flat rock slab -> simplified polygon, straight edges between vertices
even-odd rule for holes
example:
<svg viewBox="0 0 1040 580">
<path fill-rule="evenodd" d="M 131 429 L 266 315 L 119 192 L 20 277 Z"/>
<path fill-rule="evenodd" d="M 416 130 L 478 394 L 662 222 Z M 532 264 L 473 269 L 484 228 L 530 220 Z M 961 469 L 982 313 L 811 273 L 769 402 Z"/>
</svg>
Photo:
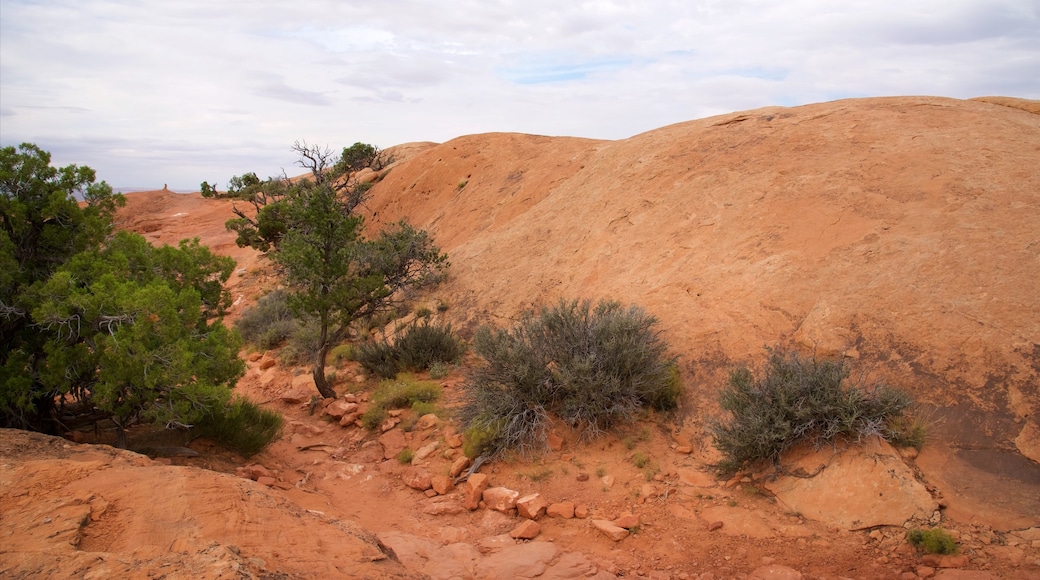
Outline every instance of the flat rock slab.
<svg viewBox="0 0 1040 580">
<path fill-rule="evenodd" d="M 884 525 L 899 526 L 916 515 L 927 518 L 937 509 L 937 504 L 930 494 L 889 444 L 873 436 L 863 445 L 853 445 L 844 451 L 835 454 L 830 446 L 815 452 L 806 449 L 796 450 L 784 458 L 784 466 L 787 473 L 800 473 L 801 477 L 783 476 L 764 485 L 789 509 L 806 517 L 845 529 L 855 530 Z"/>
</svg>

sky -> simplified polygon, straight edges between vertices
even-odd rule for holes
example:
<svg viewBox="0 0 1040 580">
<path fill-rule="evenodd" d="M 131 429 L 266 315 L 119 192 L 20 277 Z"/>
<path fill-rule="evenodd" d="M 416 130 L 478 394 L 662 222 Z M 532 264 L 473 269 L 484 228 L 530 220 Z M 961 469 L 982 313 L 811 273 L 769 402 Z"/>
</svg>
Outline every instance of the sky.
<svg viewBox="0 0 1040 580">
<path fill-rule="evenodd" d="M 617 140 L 674 123 L 765 106 L 793 106 L 856 97 L 928 95 L 962 98 L 995 95 L 1040 99 L 1040 0 L 571 0 L 343 0 L 0 0 L 0 146 L 31 142 L 52 153 L 54 165 L 86 164 L 116 188 L 197 190 L 202 180 L 223 187 L 230 177 L 252 171 L 263 177 L 301 172 L 289 147 L 298 140 L 339 149 L 359 141 L 383 147 L 414 141 L 443 142 L 462 135 L 501 131 Z"/>
</svg>

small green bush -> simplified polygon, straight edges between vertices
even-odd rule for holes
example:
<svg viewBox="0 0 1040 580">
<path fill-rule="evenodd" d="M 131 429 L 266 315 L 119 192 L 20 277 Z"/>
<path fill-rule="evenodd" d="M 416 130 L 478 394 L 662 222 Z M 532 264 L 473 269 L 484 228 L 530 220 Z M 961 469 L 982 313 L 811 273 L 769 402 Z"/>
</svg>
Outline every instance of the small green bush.
<svg viewBox="0 0 1040 580">
<path fill-rule="evenodd" d="M 421 324 L 412 324 L 398 337 L 394 344 L 393 349 L 401 367 L 416 371 L 429 369 L 434 363 L 444 363 L 453 364 L 460 360 L 465 351 L 465 346 L 452 330 L 450 324 L 444 326 L 434 325 L 427 319 Z"/>
<path fill-rule="evenodd" d="M 911 544 L 919 549 L 931 554 L 956 554 L 958 551 L 957 543 L 947 531 L 941 528 L 933 528 L 929 530 L 912 529 L 907 532 L 907 539 Z"/>
<path fill-rule="evenodd" d="M 648 456 L 641 452 L 636 452 L 632 457 L 633 464 L 640 469 L 644 468 L 649 462 L 650 460 Z"/>
<path fill-rule="evenodd" d="M 385 407 L 378 405 L 371 405 L 362 415 L 360 420 L 361 420 L 363 427 L 369 430 L 373 430 L 379 427 L 387 417 L 387 410 Z"/>
<path fill-rule="evenodd" d="M 418 404 L 431 404 L 441 396 L 441 389 L 439 385 L 426 381 L 402 380 L 384 380 L 379 389 L 372 395 L 372 404 L 366 412 L 362 415 L 361 420 L 364 427 L 370 430 L 377 428 L 386 418 L 388 409 L 397 409 L 414 408 Z"/>
<path fill-rule="evenodd" d="M 438 410 L 437 405 L 431 402 L 415 401 L 411 406 L 412 411 L 416 417 L 421 417 L 428 414 L 437 414 Z"/>
<path fill-rule="evenodd" d="M 354 346 L 350 344 L 343 344 L 332 348 L 328 355 L 335 364 L 340 365 L 347 361 L 354 360 Z"/>
<path fill-rule="evenodd" d="M 247 343 L 266 350 L 279 346 L 291 336 L 297 325 L 296 319 L 286 304 L 285 292 L 279 289 L 271 292 L 264 296 L 252 307 L 246 310 L 234 325 Z"/>
<path fill-rule="evenodd" d="M 320 341 L 320 326 L 314 318 L 308 317 L 299 321 L 279 354 L 279 358 L 289 364 L 313 363 Z"/>
<path fill-rule="evenodd" d="M 429 371 L 430 378 L 439 380 L 445 378 L 451 372 L 451 367 L 445 363 L 439 362 L 435 362 L 430 366 Z"/>
<path fill-rule="evenodd" d="M 361 364 L 364 369 L 384 379 L 395 379 L 401 368 L 394 348 L 386 342 L 367 341 L 359 344 L 354 348 L 354 359 Z"/>
<path fill-rule="evenodd" d="M 196 432 L 201 435 L 237 451 L 247 458 L 259 453 L 280 435 L 283 424 L 283 418 L 279 413 L 264 408 L 243 398 L 236 398 L 227 405 L 207 413 L 195 426 Z"/>
<path fill-rule="evenodd" d="M 474 350 L 487 362 L 471 373 L 463 387 L 463 404 L 459 416 L 464 425 L 483 431 L 497 425 L 496 435 L 489 448 L 494 453 L 511 447 L 527 450 L 544 445 L 547 419 L 552 412 L 568 424 L 581 430 L 584 438 L 592 438 L 621 422 L 632 420 L 643 408 L 670 409 L 677 405 L 682 390 L 675 360 L 666 356 L 667 347 L 654 329 L 657 320 L 636 306 L 623 307 L 619 302 L 603 301 L 594 307 L 587 301 L 562 301 L 554 306 L 527 313 L 509 330 L 498 330 L 485 327 L 478 330 L 474 340 Z"/>
<path fill-rule="evenodd" d="M 845 384 L 850 372 L 842 360 L 832 361 L 803 358 L 794 353 L 786 354 L 776 349 L 768 349 L 769 357 L 763 377 L 757 380 L 746 367 L 731 373 L 729 384 L 720 394 L 720 406 L 731 414 L 730 421 L 715 421 L 711 426 L 714 445 L 725 457 L 717 467 L 723 471 L 734 471 L 748 463 L 763 460 L 777 461 L 783 451 L 802 441 L 809 441 L 818 447 L 842 435 L 856 437 L 877 434 L 887 438 L 891 435 L 888 425 L 912 403 L 909 396 L 901 391 L 882 384 L 867 386 Z"/>
<path fill-rule="evenodd" d="M 439 399 L 441 392 L 441 387 L 435 383 L 427 381 L 406 380 L 384 380 L 377 391 L 373 394 L 372 399 L 374 403 L 389 409 L 402 409 L 411 407 L 415 402 L 431 403 Z"/>
<path fill-rule="evenodd" d="M 410 464 L 414 456 L 414 453 L 412 449 L 406 447 L 399 452 L 396 457 L 397 461 L 402 464 Z"/>
</svg>

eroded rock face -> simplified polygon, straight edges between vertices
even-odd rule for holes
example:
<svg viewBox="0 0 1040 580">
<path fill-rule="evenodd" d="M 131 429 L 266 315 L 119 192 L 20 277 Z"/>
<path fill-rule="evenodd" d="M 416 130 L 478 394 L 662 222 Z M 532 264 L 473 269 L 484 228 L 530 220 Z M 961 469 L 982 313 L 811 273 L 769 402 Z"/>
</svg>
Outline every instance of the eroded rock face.
<svg viewBox="0 0 1040 580">
<path fill-rule="evenodd" d="M 782 462 L 785 472 L 796 475 L 782 475 L 775 481 L 765 483 L 766 488 L 790 509 L 807 517 L 849 530 L 855 530 L 884 525 L 899 525 L 916 516 L 927 518 L 938 508 L 937 503 L 893 448 L 880 438 L 872 437 L 863 445 L 854 445 L 841 452 L 829 446 L 815 452 L 810 449 L 800 448 L 786 454 Z"/>
</svg>

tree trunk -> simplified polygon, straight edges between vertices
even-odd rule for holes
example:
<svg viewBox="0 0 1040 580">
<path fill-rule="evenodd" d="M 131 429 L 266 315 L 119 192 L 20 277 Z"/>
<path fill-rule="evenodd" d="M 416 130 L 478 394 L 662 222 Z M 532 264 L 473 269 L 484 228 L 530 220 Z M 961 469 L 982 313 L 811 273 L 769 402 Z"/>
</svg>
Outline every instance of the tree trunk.
<svg viewBox="0 0 1040 580">
<path fill-rule="evenodd" d="M 329 348 L 328 333 L 328 325 L 324 317 L 321 323 L 321 329 L 320 346 L 316 354 L 315 366 L 312 373 L 313 379 L 317 389 L 323 398 L 336 398 L 337 394 L 329 384 L 325 376 L 325 365 Z"/>
<path fill-rule="evenodd" d="M 113 423 L 115 424 L 117 437 L 116 447 L 120 449 L 127 449 L 127 441 L 126 430 L 123 424 L 120 419 L 113 418 Z"/>
</svg>

